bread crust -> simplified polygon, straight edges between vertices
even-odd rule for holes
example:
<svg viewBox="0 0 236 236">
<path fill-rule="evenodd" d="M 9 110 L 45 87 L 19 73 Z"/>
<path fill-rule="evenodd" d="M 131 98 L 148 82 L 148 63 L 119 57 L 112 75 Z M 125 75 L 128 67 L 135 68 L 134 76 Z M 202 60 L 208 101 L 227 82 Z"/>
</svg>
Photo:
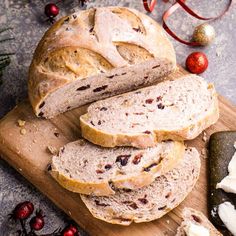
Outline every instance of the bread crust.
<svg viewBox="0 0 236 236">
<path fill-rule="evenodd" d="M 188 221 L 196 221 L 191 217 L 194 216 L 196 217 L 194 218 L 200 219 L 201 222 L 196 222 L 194 223 L 199 224 L 205 227 L 210 231 L 210 235 L 219 236 L 223 236 L 214 226 L 207 218 L 203 213 L 192 208 L 184 208 L 183 212 L 182 213 L 182 217 L 184 221 L 181 224 L 178 228 L 177 231 L 176 236 L 184 236 L 186 235 L 184 229 L 185 226 Z"/>
<path fill-rule="evenodd" d="M 129 185 L 129 189 L 137 189 L 146 186 L 150 184 L 154 181 L 156 177 L 160 176 L 173 169 L 183 157 L 184 152 L 185 148 L 184 144 L 181 142 L 174 142 L 174 146 L 173 149 L 167 157 L 168 161 L 164 162 L 162 161 L 156 166 L 152 168 L 149 172 L 144 172 L 144 171 L 139 174 L 128 176 L 126 178 L 112 179 L 108 181 L 106 180 L 103 182 L 95 183 L 97 182 L 84 182 L 77 180 L 69 178 L 58 171 L 54 169 L 50 170 L 50 173 L 55 180 L 62 186 L 70 191 L 83 194 L 89 195 L 102 196 L 106 196 L 116 194 L 115 189 L 121 189 L 125 188 Z"/>
<path fill-rule="evenodd" d="M 212 95 L 214 99 L 213 109 L 209 112 L 207 116 L 200 120 L 195 124 L 184 128 L 179 130 L 154 130 L 149 134 L 144 133 L 136 134 L 112 134 L 98 129 L 91 124 L 92 123 L 86 122 L 89 120 L 88 113 L 85 114 L 80 117 L 80 124 L 83 137 L 93 143 L 104 147 L 127 146 L 131 146 L 139 148 L 143 148 L 152 147 L 157 143 L 164 140 L 172 140 L 179 141 L 190 140 L 196 138 L 200 133 L 211 125 L 217 122 L 219 118 L 219 107 L 218 102 L 217 95 L 212 84 L 208 84 L 209 88 L 212 89 Z M 141 91 L 142 89 L 138 90 Z"/>
<path fill-rule="evenodd" d="M 172 71 L 176 66 L 176 61 L 174 49 L 171 43 L 158 23 L 146 15 L 135 10 L 123 7 L 105 7 L 101 8 L 90 9 L 64 17 L 55 23 L 45 34 L 39 43 L 35 51 L 32 62 L 29 69 L 29 73 L 28 88 L 30 101 L 37 116 L 40 112 L 40 107 L 48 96 L 61 87 L 78 79 L 83 79 L 83 73 L 85 78 L 97 74 L 94 72 L 86 72 L 87 68 L 85 64 L 77 76 L 75 70 L 68 65 L 69 71 L 75 72 L 74 74 L 63 75 L 58 73 L 51 68 L 45 67 L 45 62 L 55 54 L 61 59 L 67 50 L 87 50 L 86 53 L 82 53 L 85 57 L 93 52 L 95 58 L 105 64 L 107 69 L 108 74 L 112 74 L 112 69 L 126 67 L 133 67 L 125 59 L 121 57 L 116 48 L 116 43 L 126 43 L 142 47 L 155 58 L 164 58 L 172 64 Z M 111 17 L 111 12 L 118 12 L 118 15 L 130 21 L 134 28 L 132 34 L 137 37 L 131 37 L 127 34 L 115 36 L 113 31 L 104 33 L 104 24 L 111 24 L 106 30 L 110 27 L 115 27 L 117 23 L 121 31 L 126 29 L 127 24 L 123 24 L 114 22 L 114 26 L 110 23 L 106 21 L 106 17 Z M 96 29 L 102 38 L 98 43 L 95 37 L 90 38 L 86 23 L 90 25 L 92 20 L 96 21 Z M 106 34 L 113 36 L 112 41 L 107 42 Z M 95 19 L 90 19 L 91 12 L 96 11 Z M 69 31 L 76 25 L 76 33 Z M 143 35 L 135 30 L 143 31 Z M 65 65 L 61 61 L 61 66 Z M 96 73 L 100 76 L 104 74 Z M 70 60 L 70 57 L 64 60 Z M 106 72 L 103 77 L 107 76 Z M 132 17 L 137 20 L 134 21 Z"/>
</svg>

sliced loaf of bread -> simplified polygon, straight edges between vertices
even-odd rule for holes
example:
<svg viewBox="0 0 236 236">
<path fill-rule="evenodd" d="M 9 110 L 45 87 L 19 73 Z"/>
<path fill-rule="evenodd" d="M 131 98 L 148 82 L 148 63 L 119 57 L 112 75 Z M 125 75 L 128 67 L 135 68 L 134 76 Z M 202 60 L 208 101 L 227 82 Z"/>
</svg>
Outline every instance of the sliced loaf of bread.
<svg viewBox="0 0 236 236">
<path fill-rule="evenodd" d="M 190 208 L 184 208 L 182 215 L 183 219 L 183 221 L 177 230 L 177 232 L 176 236 L 184 236 L 193 235 L 195 230 L 199 232 L 199 234 L 194 234 L 195 235 L 203 235 L 203 232 L 209 232 L 209 236 L 222 236 L 222 235 L 214 226 L 208 219 L 204 214 L 194 209 Z"/>
<path fill-rule="evenodd" d="M 123 93 L 140 87 L 144 87 L 162 80 L 176 68 L 176 61 L 174 48 L 160 25 L 150 17 L 134 9 L 122 7 L 103 7 L 99 8 L 91 8 L 84 11 L 77 12 L 64 17 L 54 24 L 45 34 L 39 43 L 33 57 L 29 71 L 29 80 L 28 85 L 29 97 L 36 116 L 50 118 L 58 114 L 93 101 Z"/>
<path fill-rule="evenodd" d="M 213 85 L 208 83 L 201 77 L 194 75 L 188 75 L 173 81 L 166 81 L 154 86 L 141 89 L 121 95 L 96 102 L 90 105 L 86 114 L 80 117 L 82 133 L 83 137 L 91 142 L 105 147 L 124 146 L 133 146 L 143 148 L 154 146 L 158 141 L 171 139 L 176 140 L 187 140 L 192 139 L 199 135 L 202 131 L 214 123 L 218 120 L 219 114 L 217 95 Z"/>
<path fill-rule="evenodd" d="M 183 158 L 175 168 L 164 175 L 157 177 L 155 181 L 150 185 L 138 190 L 120 190 L 114 195 L 107 197 L 99 197 L 84 195 L 80 195 L 83 201 L 93 216 L 104 221 L 115 224 L 128 225 L 135 221 L 137 223 L 151 221 L 157 219 L 163 216 L 181 203 L 193 188 L 198 178 L 200 170 L 200 160 L 198 152 L 195 148 L 187 148 Z"/>
<path fill-rule="evenodd" d="M 179 142 L 168 141 L 157 144 L 155 147 L 142 150 L 128 147 L 121 147 L 113 149 L 102 148 L 92 144 L 83 140 L 79 140 L 68 144 L 63 147 L 58 155 L 52 158 L 51 169 L 50 173 L 55 179 L 55 180 L 65 188 L 71 191 L 86 194 L 90 194 L 98 196 L 106 196 L 112 194 L 114 194 L 116 189 L 136 189 L 148 185 L 154 181 L 156 177 L 165 173 L 174 168 L 183 157 L 185 147 L 183 143 Z"/>
</svg>

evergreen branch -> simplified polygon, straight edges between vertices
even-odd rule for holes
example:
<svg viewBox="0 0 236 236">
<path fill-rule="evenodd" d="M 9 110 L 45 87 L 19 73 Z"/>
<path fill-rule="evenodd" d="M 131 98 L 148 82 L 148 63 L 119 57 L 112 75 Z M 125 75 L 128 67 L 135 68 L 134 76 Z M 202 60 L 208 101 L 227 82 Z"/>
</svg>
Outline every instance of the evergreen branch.
<svg viewBox="0 0 236 236">
<path fill-rule="evenodd" d="M 10 64 L 10 60 L 8 61 L 4 62 L 6 63 L 1 63 L 0 66 L 0 70 L 4 69 L 4 68 Z"/>
<path fill-rule="evenodd" d="M 11 58 L 8 56 L 4 57 L 1 58 L 0 56 L 0 63 L 1 63 L 6 60 L 9 60 Z"/>
<path fill-rule="evenodd" d="M 0 30 L 0 33 L 2 33 L 6 31 L 14 29 L 11 27 L 6 27 L 8 28 L 4 28 Z"/>
<path fill-rule="evenodd" d="M 12 40 L 16 39 L 14 38 L 8 38 L 0 40 L 0 43 Z"/>
<path fill-rule="evenodd" d="M 0 57 L 8 56 L 16 54 L 14 53 L 0 53 Z"/>
<path fill-rule="evenodd" d="M 1 59 L 0 60 L 0 64 L 1 64 L 7 61 L 10 61 L 10 57 L 8 56 L 6 57 L 5 57 Z"/>
<path fill-rule="evenodd" d="M 5 56 L 1 58 L 0 59 L 0 76 L 1 78 L 4 69 L 10 64 L 11 60 L 9 56 Z M 0 83 L 1 85 L 1 80 Z"/>
<path fill-rule="evenodd" d="M 10 60 L 10 57 L 5 57 L 4 59 L 0 60 L 0 64 L 4 63 L 5 62 Z"/>
<path fill-rule="evenodd" d="M 10 56 L 16 54 L 11 52 L 9 53 L 2 52 L 1 54 L 0 52 L 0 78 L 3 74 L 3 72 L 6 67 L 10 64 L 11 60 Z M 9 41 L 14 40 L 14 37 L 12 37 L 6 36 L 5 38 L 1 39 L 0 38 L 0 43 L 3 43 Z M 12 29 L 11 27 L 8 27 L 0 29 L 0 34 Z M 0 80 L 0 85 L 2 82 L 2 80 Z"/>
</svg>

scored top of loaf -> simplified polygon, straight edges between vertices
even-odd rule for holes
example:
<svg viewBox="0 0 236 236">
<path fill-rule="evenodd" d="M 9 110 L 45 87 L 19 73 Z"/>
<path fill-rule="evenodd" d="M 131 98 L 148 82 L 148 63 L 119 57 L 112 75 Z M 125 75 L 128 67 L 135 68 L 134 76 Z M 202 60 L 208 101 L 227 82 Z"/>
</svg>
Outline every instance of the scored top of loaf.
<svg viewBox="0 0 236 236">
<path fill-rule="evenodd" d="M 103 8 L 94 8 L 64 17 L 54 24 L 45 34 L 41 40 L 34 54 L 29 73 L 29 94 L 30 100 L 35 110 L 37 110 L 43 100 L 52 92 L 66 84 L 75 80 L 110 71 L 114 68 L 129 66 L 133 64 L 137 64 L 156 57 L 165 58 L 176 64 L 175 53 L 173 47 L 162 28 L 153 20 L 149 17 L 135 10 L 121 7 L 105 7 Z"/>
</svg>

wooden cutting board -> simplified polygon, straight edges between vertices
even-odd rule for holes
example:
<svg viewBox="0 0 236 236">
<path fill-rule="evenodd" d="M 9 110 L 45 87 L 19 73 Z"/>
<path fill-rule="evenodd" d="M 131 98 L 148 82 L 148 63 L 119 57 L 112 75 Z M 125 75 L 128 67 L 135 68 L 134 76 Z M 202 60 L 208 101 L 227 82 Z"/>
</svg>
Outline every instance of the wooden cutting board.
<svg viewBox="0 0 236 236">
<path fill-rule="evenodd" d="M 153 222 L 138 224 L 133 224 L 130 226 L 121 226 L 109 224 L 94 218 L 92 216 L 80 199 L 79 194 L 72 193 L 64 189 L 55 182 L 47 172 L 47 167 L 51 157 L 48 147 L 50 146 L 58 148 L 70 141 L 73 141 L 80 137 L 79 116 L 86 112 L 86 107 L 79 108 L 61 115 L 51 120 L 44 120 L 35 117 L 28 102 L 27 101 L 20 104 L 2 119 L 0 123 L 0 152 L 3 159 L 4 159 L 54 202 L 58 207 L 62 209 L 92 236 L 150 236 L 175 235 L 176 229 L 181 221 L 181 210 L 187 205 L 202 211 L 207 215 L 207 159 L 204 153 L 204 147 L 208 143 L 203 141 L 203 136 L 202 134 L 193 141 L 188 142 L 188 145 L 194 146 L 202 153 L 201 158 L 202 164 L 200 178 L 192 192 L 181 205 L 162 218 Z M 219 95 L 220 107 L 220 119 L 215 125 L 206 130 L 207 137 L 214 132 L 224 130 L 236 130 L 236 107 L 232 105 L 223 97 Z M 173 78 L 178 77 L 186 73 L 182 68 L 170 77 Z M 18 122 L 19 119 L 27 121 L 24 127 L 19 127 Z"/>
</svg>

